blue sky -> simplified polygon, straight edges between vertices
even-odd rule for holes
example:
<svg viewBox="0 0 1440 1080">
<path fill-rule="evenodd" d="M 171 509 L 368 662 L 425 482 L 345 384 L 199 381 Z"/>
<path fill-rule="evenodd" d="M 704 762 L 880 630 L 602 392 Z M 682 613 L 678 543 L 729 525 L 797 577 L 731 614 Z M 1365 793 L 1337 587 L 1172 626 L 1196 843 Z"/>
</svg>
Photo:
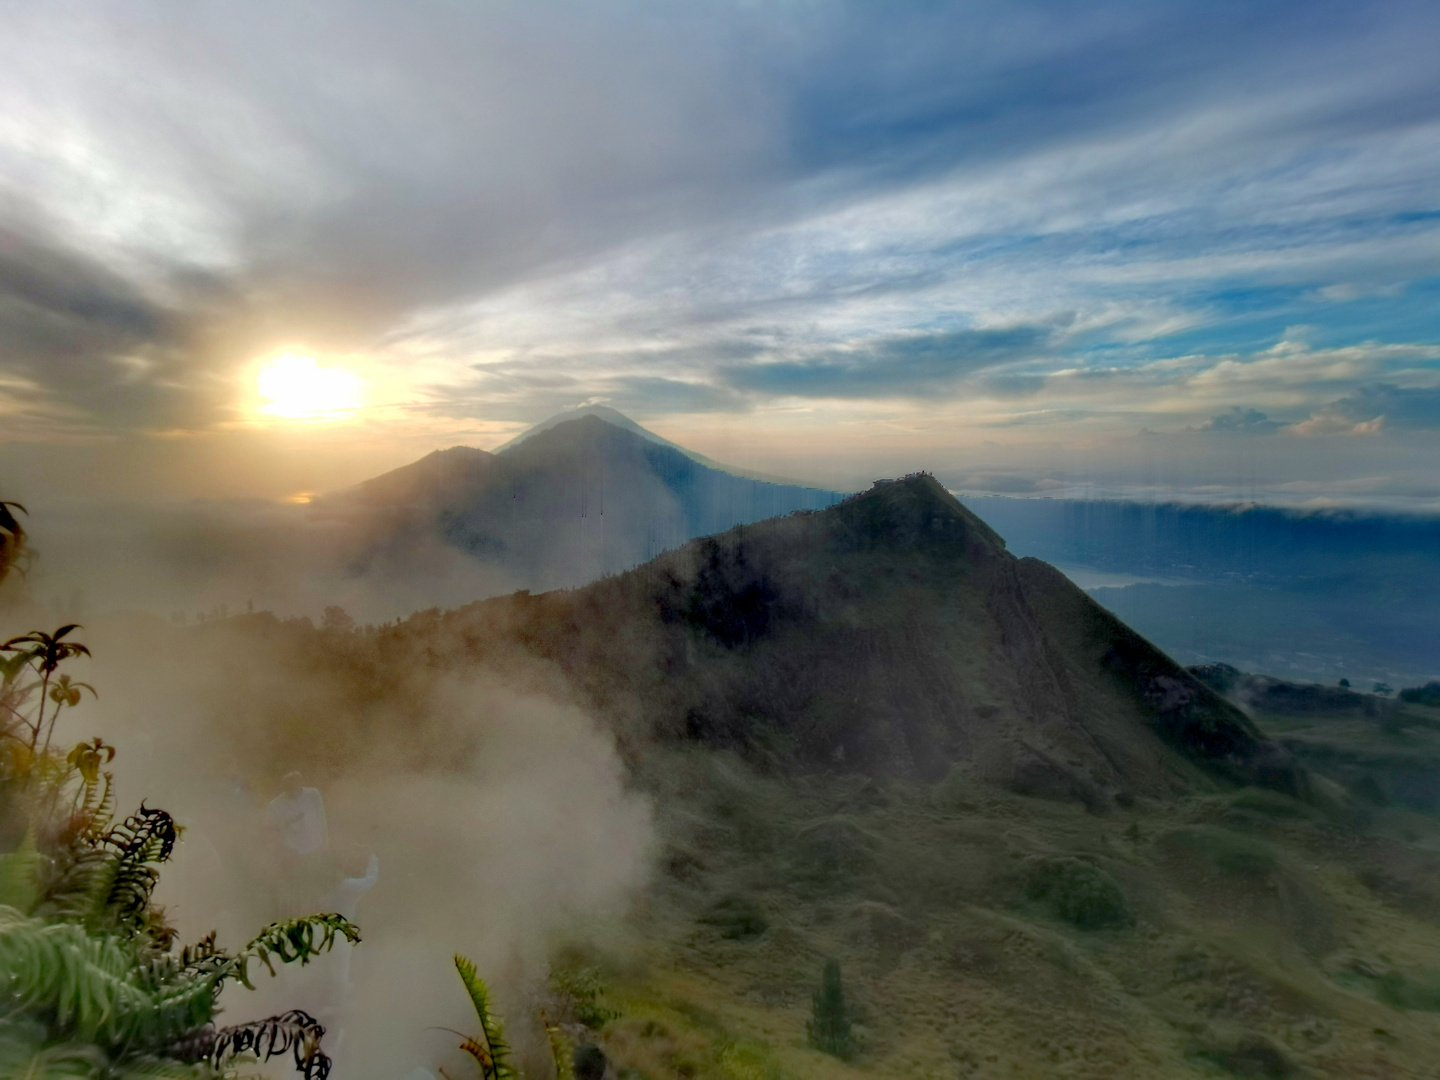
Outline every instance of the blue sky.
<svg viewBox="0 0 1440 1080">
<path fill-rule="evenodd" d="M 0 464 L 63 490 L 283 495 L 295 488 L 341 484 L 455 441 L 490 447 L 559 409 L 602 401 L 711 456 L 837 485 L 925 466 L 959 489 L 1074 490 L 1282 501 L 1440 503 L 1440 202 L 1440 7 L 1418 3 L 872 3 L 284 4 L 261 0 L 242 6 L 1 4 L 0 243 Z M 257 372 L 279 354 L 305 355 L 365 388 L 346 408 L 283 420 L 256 399 Z"/>
</svg>

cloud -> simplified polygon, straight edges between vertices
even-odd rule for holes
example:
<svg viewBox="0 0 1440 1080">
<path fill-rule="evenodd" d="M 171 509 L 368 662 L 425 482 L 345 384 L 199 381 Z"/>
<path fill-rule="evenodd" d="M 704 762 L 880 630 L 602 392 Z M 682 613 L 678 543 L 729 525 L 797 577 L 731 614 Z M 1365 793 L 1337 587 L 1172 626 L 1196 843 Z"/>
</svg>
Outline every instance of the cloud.
<svg viewBox="0 0 1440 1080">
<path fill-rule="evenodd" d="M 1303 421 L 1291 426 L 1288 430 L 1297 435 L 1328 435 L 1332 434 L 1373 435 L 1388 429 L 1440 430 L 1440 387 L 1403 388 L 1392 384 L 1371 384 L 1325 406 Z"/>
<path fill-rule="evenodd" d="M 1327 408 L 1316 412 L 1306 419 L 1289 426 L 1286 431 L 1297 436 L 1320 436 L 1337 435 L 1358 436 L 1378 434 L 1384 430 L 1385 418 L 1381 415 L 1367 421 L 1357 422 L 1348 418 L 1343 413 Z"/>
<path fill-rule="evenodd" d="M 589 404 L 605 404 L 637 417 L 693 413 L 740 412 L 750 408 L 750 398 L 731 387 L 694 379 L 620 371 L 567 373 L 559 363 L 547 363 L 544 357 L 476 366 L 477 377 L 463 383 L 437 387 L 428 411 L 431 415 L 464 418 L 510 419 L 535 422 L 561 411 Z"/>
<path fill-rule="evenodd" d="M 1035 494 L 1055 491 L 1066 487 L 1065 483 L 1052 478 L 1000 473 L 978 473 L 964 476 L 955 484 L 956 490 L 1000 494 Z"/>
<path fill-rule="evenodd" d="M 330 452 L 342 459 L 359 439 L 426 440 L 439 428 L 485 433 L 590 400 L 645 416 L 745 413 L 748 433 L 767 410 L 800 407 L 880 430 L 900 411 L 949 410 L 934 439 L 997 423 L 1037 443 L 1105 428 L 1176 430 L 1252 408 L 1270 422 L 1300 421 L 1371 382 L 1417 385 L 1440 337 L 1432 295 L 1440 270 L 1432 180 L 1440 166 L 1440 87 L 1426 43 L 1440 31 L 1440 9 L 1403 0 L 1347 7 L 1105 1 L 1074 8 L 957 1 L 897 12 L 868 5 L 595 5 L 252 3 L 236 14 L 162 0 L 137 0 L 123 12 L 12 5 L 0 49 L 0 225 L 21 239 L 0 283 L 0 412 L 8 439 L 220 428 L 235 418 L 241 375 L 266 354 L 291 348 L 335 365 L 354 356 L 375 393 Z M 1314 344 L 1265 349 L 1291 326 L 1304 323 Z M 1348 423 L 1417 426 L 1390 408 Z"/>
<path fill-rule="evenodd" d="M 1251 408 L 1244 408 L 1237 405 L 1227 412 L 1215 416 L 1201 429 L 1205 431 L 1230 434 L 1270 434 L 1280 429 L 1283 425 L 1269 418 L 1264 412 Z"/>
<path fill-rule="evenodd" d="M 805 360 L 764 362 L 730 369 L 724 375 L 732 387 L 764 395 L 818 398 L 872 398 L 915 397 L 955 393 L 960 380 L 971 373 L 1005 364 L 1034 359 L 1051 351 L 1056 334 L 1052 327 L 1019 326 L 1006 328 L 950 331 L 896 336 L 827 350 Z"/>
<path fill-rule="evenodd" d="M 1346 303 L 1361 299 L 1395 297 L 1404 293 L 1404 282 L 1396 282 L 1379 285 L 1370 285 L 1358 283 L 1345 282 L 1322 287 L 1315 292 L 1320 299 L 1337 303 Z"/>
<path fill-rule="evenodd" d="M 1440 429 L 1440 387 L 1420 387 L 1404 388 L 1391 384 L 1379 383 L 1362 387 L 1334 404 L 1335 408 L 1347 417 L 1358 421 L 1383 415 L 1387 424 L 1395 427 Z"/>
<path fill-rule="evenodd" d="M 191 363 L 185 352 L 185 327 L 177 313 L 119 273 L 55 237 L 0 228 L 0 394 L 23 400 L 28 412 L 49 417 L 63 425 L 171 428 L 211 419 L 203 390 L 189 381 Z"/>
</svg>

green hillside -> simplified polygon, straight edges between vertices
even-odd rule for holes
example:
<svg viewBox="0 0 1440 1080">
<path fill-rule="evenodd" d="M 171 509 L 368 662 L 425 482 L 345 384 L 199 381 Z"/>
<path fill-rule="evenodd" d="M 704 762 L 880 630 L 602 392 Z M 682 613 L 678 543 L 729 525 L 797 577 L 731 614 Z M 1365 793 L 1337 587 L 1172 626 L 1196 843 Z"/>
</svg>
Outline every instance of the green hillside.
<svg viewBox="0 0 1440 1080">
<path fill-rule="evenodd" d="M 397 769 L 416 767 L 437 685 L 477 677 L 580 704 L 614 730 L 635 787 L 653 800 L 661 839 L 652 884 L 625 927 L 556 952 L 558 962 L 605 986 L 588 1031 L 621 1075 L 636 1078 L 977 1077 L 1432 1076 L 1440 1047 L 1440 824 L 1401 806 L 1368 803 L 1320 770 L 1309 771 L 1241 711 L 1116 621 L 1045 563 L 1010 557 L 999 537 L 924 476 L 884 484 L 833 508 L 734 530 L 576 591 L 506 597 L 378 628 L 322 627 L 262 615 L 216 623 L 174 649 L 223 647 L 232 660 L 217 698 L 245 736 L 225 749 L 258 778 L 302 759 L 320 780 L 387 746 Z M 855 1046 L 847 1062 L 810 1047 L 806 1030 L 826 959 L 840 960 Z M 468 754 L 461 732 L 444 744 L 458 763 Z"/>
</svg>

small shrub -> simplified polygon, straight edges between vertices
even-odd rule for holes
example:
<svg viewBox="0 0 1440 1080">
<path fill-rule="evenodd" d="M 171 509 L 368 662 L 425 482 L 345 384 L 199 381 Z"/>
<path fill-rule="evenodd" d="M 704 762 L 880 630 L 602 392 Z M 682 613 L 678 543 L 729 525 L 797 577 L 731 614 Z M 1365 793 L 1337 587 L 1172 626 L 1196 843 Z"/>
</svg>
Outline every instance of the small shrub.
<svg viewBox="0 0 1440 1080">
<path fill-rule="evenodd" d="M 599 1030 L 620 1015 L 617 1011 L 605 1007 L 600 1003 L 605 990 L 605 983 L 598 969 L 591 967 L 560 969 L 552 973 L 549 980 L 550 991 L 560 999 L 569 1015 L 578 1023 L 592 1030 Z"/>
<path fill-rule="evenodd" d="M 803 877 L 834 884 L 865 875 L 874 869 L 879 842 L 877 838 L 845 817 L 838 815 L 810 823 L 797 832 L 795 846 L 796 868 Z"/>
<path fill-rule="evenodd" d="M 973 809 L 975 792 L 973 784 L 965 772 L 957 765 L 952 765 L 945 777 L 935 784 L 931 792 L 931 800 L 938 809 L 949 811 L 965 811 Z"/>
<path fill-rule="evenodd" d="M 817 1049 L 842 1059 L 847 1059 L 853 1055 L 854 1043 L 850 1017 L 845 1002 L 840 965 L 838 959 L 830 958 L 825 962 L 820 990 L 813 997 L 812 1018 L 808 1025 L 809 1043 Z"/>
<path fill-rule="evenodd" d="M 1287 1057 L 1269 1041 L 1258 1036 L 1245 1039 L 1230 1047 L 1203 1050 L 1198 1055 L 1236 1076 L 1276 1080 L 1293 1075 L 1293 1067 Z"/>
<path fill-rule="evenodd" d="M 1377 779 L 1372 775 L 1366 774 L 1350 785 L 1350 790 L 1353 795 L 1362 800 L 1373 805 L 1382 807 L 1389 805 L 1389 800 Z"/>
<path fill-rule="evenodd" d="M 764 914 L 750 898 L 738 895 L 730 895 L 720 900 L 701 916 L 699 921 L 716 928 L 724 939 L 731 940 L 748 940 L 762 935 L 770 927 Z"/>
<path fill-rule="evenodd" d="M 1071 857 L 1038 859 L 1031 864 L 1026 875 L 1025 888 L 1027 898 L 1044 904 L 1057 917 L 1080 929 L 1095 930 L 1127 926 L 1134 921 L 1127 899 L 1119 884 L 1106 872 L 1093 864 Z"/>
</svg>

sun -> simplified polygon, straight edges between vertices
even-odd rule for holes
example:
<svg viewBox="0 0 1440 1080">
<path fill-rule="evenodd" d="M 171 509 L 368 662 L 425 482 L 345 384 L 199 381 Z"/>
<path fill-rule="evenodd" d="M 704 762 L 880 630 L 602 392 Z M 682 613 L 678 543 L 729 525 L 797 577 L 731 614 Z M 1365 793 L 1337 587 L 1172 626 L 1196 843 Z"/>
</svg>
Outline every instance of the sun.
<svg viewBox="0 0 1440 1080">
<path fill-rule="evenodd" d="M 339 418 L 350 414 L 362 404 L 363 379 L 353 373 L 339 368 L 323 367 L 312 357 L 288 353 L 277 356 L 260 369 L 257 379 L 257 389 L 264 402 L 257 411 L 264 415 L 293 420 L 318 420 Z"/>
</svg>

